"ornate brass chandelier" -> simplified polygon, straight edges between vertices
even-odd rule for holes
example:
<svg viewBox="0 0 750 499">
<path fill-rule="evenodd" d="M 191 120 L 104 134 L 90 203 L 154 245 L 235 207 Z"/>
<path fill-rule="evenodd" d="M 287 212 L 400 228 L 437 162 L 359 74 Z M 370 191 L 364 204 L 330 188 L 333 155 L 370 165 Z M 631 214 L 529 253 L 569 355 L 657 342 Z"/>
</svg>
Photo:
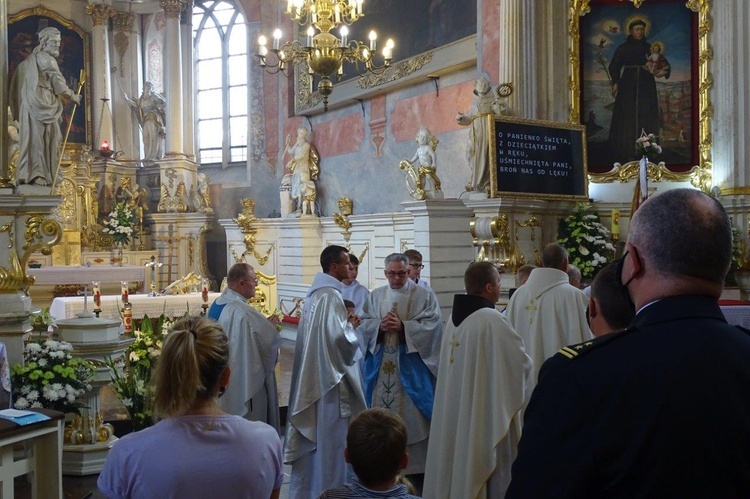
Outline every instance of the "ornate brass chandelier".
<svg viewBox="0 0 750 499">
<path fill-rule="evenodd" d="M 281 44 L 282 31 L 278 29 L 274 30 L 271 48 L 267 47 L 268 40 L 263 34 L 258 38 L 257 54 L 260 66 L 273 74 L 281 72 L 288 76 L 296 64 L 305 64 L 309 78 L 319 77 L 317 89 L 323 99 L 324 110 L 328 110 L 328 96 L 333 92 L 333 83 L 331 77 L 335 74 L 339 79 L 344 73 L 343 61 L 347 61 L 352 65 L 360 76 L 370 73 L 380 74 L 391 65 L 394 43 L 390 38 L 382 49 L 383 63 L 378 66 L 373 59 L 377 49 L 377 34 L 372 30 L 369 35 L 369 45 L 355 40 L 348 40 L 348 26 L 363 16 L 363 0 L 287 0 L 286 14 L 301 25 L 307 27 L 305 43 L 295 40 Z M 339 26 L 339 39 L 330 31 Z"/>
</svg>

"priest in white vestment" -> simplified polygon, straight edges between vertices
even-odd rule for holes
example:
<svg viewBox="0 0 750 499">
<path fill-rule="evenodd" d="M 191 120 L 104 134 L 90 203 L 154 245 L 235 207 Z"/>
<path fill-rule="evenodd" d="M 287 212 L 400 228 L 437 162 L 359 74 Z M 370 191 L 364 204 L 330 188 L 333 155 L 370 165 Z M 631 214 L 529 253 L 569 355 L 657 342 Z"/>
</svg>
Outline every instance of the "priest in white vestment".
<svg viewBox="0 0 750 499">
<path fill-rule="evenodd" d="M 503 497 L 510 482 L 510 473 L 521 432 L 521 410 L 530 394 L 527 384 L 532 370 L 531 358 L 525 353 L 523 341 L 506 320 L 494 307 L 500 296 L 500 275 L 492 262 L 477 262 L 470 265 L 465 274 L 466 295 L 455 295 L 453 312 L 446 324 L 440 358 L 440 371 L 438 377 L 425 476 L 423 497 L 432 499 L 437 498 L 485 499 Z"/>
<path fill-rule="evenodd" d="M 321 257 L 323 272 L 316 275 L 306 297 L 298 329 L 291 385 L 284 451 L 284 462 L 292 465 L 289 497 L 293 499 L 316 499 L 322 491 L 351 481 L 353 473 L 344 456 L 349 421 L 366 408 L 357 361 L 361 355 L 358 340 L 354 330 L 359 324 L 358 316 L 348 314 L 341 296 L 341 281 L 348 276 L 350 266 L 347 248 L 333 245 L 323 250 Z"/>
<path fill-rule="evenodd" d="M 408 259 L 404 254 L 395 253 L 388 256 L 385 261 L 385 274 L 389 285 L 373 290 L 365 304 L 361 330 L 368 346 L 365 362 L 365 396 L 370 407 L 382 407 L 394 410 L 401 416 L 407 427 L 408 439 L 409 467 L 403 471 L 407 474 L 423 474 L 429 437 L 430 421 L 432 417 L 435 388 L 443 329 L 440 310 L 435 294 L 409 280 Z"/>
<path fill-rule="evenodd" d="M 247 303 L 247 299 L 254 298 L 257 280 L 253 267 L 245 263 L 239 263 L 232 266 L 227 275 L 227 287 L 211 306 L 208 312 L 208 317 L 219 322 L 229 339 L 230 353 L 229 365 L 232 372 L 232 380 L 219 400 L 220 409 L 228 414 L 237 415 L 253 421 L 262 421 L 274 427 L 278 432 L 280 428 L 278 393 L 275 371 L 281 339 L 279 333 L 272 322 L 279 322 L 275 315 L 268 319 Z"/>
<path fill-rule="evenodd" d="M 514 330 L 523 338 L 527 354 L 532 358 L 534 371 L 532 382 L 536 384 L 539 370 L 544 362 L 564 347 L 593 339 L 586 317 L 588 299 L 582 291 L 569 284 L 569 278 L 566 272 L 568 261 L 567 251 L 555 242 L 544 247 L 542 258 L 543 267 L 533 269 L 526 283 L 517 289 L 511 298 L 506 311 L 506 316 Z"/>
<path fill-rule="evenodd" d="M 363 311 L 364 304 L 371 292 L 367 288 L 357 281 L 359 261 L 355 255 L 350 254 L 351 270 L 347 278 L 342 281 L 342 295 L 343 299 L 352 301 L 355 306 L 355 313 L 361 316 Z"/>
</svg>

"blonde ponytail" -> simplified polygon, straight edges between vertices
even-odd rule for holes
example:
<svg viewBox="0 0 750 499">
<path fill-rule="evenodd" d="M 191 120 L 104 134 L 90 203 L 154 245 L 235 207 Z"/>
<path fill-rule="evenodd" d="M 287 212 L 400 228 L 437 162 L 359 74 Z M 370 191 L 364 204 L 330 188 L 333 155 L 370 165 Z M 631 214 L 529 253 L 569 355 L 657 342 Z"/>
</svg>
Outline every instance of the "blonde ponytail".
<svg viewBox="0 0 750 499">
<path fill-rule="evenodd" d="M 180 416 L 188 412 L 198 399 L 209 400 L 217 395 L 219 378 L 228 364 L 228 340 L 218 323 L 203 317 L 188 317 L 176 321 L 171 331 L 167 336 L 155 372 L 154 415 L 162 418 Z"/>
</svg>

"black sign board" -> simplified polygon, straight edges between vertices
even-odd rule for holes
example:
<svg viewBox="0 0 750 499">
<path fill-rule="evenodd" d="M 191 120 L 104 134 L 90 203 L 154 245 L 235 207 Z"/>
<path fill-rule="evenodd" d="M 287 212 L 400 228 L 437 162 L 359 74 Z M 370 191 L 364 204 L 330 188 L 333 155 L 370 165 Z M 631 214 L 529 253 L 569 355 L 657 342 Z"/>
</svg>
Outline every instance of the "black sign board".
<svg viewBox="0 0 750 499">
<path fill-rule="evenodd" d="M 491 171 L 490 195 L 495 198 L 504 195 L 544 198 L 571 198 L 588 199 L 585 139 L 585 127 L 573 124 L 495 116 L 489 116 Z"/>
</svg>

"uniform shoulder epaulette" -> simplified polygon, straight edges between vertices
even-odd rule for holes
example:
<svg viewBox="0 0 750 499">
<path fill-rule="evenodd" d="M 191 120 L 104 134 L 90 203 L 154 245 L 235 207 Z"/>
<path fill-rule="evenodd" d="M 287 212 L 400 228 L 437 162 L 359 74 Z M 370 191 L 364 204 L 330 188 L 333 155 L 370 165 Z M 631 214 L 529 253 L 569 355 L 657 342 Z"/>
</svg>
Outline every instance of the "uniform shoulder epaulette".
<svg viewBox="0 0 750 499">
<path fill-rule="evenodd" d="M 572 360 L 580 357 L 593 350 L 601 347 L 621 337 L 635 328 L 629 328 L 622 331 L 610 333 L 585 342 L 564 347 L 558 351 L 558 353 Z"/>
</svg>

